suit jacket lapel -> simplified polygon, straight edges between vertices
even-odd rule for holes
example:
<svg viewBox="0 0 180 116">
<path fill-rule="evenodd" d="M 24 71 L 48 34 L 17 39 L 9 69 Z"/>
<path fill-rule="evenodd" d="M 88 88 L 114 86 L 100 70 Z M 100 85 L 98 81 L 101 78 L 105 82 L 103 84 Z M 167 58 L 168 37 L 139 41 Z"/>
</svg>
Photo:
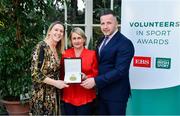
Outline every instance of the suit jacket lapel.
<svg viewBox="0 0 180 116">
<path fill-rule="evenodd" d="M 114 47 L 114 46 L 116 43 L 116 39 L 118 39 L 118 36 L 120 32 L 118 31 L 111 39 L 103 49 L 101 52 L 101 53 L 100 57 L 98 53 L 99 59 L 99 61 L 103 59 L 102 58 L 106 55 L 109 55 L 109 53 L 103 52 L 107 50 L 105 49 L 108 49 L 112 47 Z M 102 41 L 101 40 L 101 42 L 102 42 Z M 100 45 L 99 44 L 99 46 L 100 46 Z M 98 52 L 99 54 L 99 51 Z"/>
</svg>

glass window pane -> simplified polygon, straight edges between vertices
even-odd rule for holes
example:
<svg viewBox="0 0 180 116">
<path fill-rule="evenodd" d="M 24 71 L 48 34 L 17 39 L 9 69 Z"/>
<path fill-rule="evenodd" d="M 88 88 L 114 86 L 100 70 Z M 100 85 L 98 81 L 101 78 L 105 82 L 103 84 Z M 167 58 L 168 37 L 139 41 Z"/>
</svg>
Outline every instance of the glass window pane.
<svg viewBox="0 0 180 116">
<path fill-rule="evenodd" d="M 85 23 L 84 18 L 85 20 L 85 9 L 83 8 L 84 2 L 85 1 L 79 0 L 70 0 L 68 1 L 67 2 L 67 20 L 68 22 L 66 23 L 71 24 L 83 24 Z M 79 3 L 80 5 L 77 4 Z M 83 6 L 80 6 L 81 5 Z"/>
<path fill-rule="evenodd" d="M 114 11 L 117 17 L 117 19 L 120 24 L 121 20 L 120 22 L 121 18 L 121 0 L 114 0 Z"/>
<path fill-rule="evenodd" d="M 91 39 L 89 46 L 89 48 L 95 50 L 97 46 L 98 42 L 101 36 L 102 37 L 103 36 L 102 31 L 101 33 L 100 27 L 93 27 L 93 37 Z"/>
<path fill-rule="evenodd" d="M 93 3 L 93 24 L 99 24 L 100 23 L 99 20 L 99 14 L 102 8 L 110 8 L 110 0 L 94 0 Z"/>
</svg>

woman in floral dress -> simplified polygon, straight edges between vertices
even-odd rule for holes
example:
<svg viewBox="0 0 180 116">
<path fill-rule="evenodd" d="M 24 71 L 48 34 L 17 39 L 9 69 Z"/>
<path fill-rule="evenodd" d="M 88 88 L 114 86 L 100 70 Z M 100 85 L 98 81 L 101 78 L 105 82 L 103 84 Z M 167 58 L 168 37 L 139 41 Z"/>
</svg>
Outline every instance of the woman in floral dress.
<svg viewBox="0 0 180 116">
<path fill-rule="evenodd" d="M 31 70 L 32 80 L 32 98 L 30 104 L 31 111 L 32 115 L 59 115 L 58 110 L 60 109 L 58 105 L 59 100 L 57 100 L 57 89 L 61 89 L 69 86 L 63 81 L 58 79 L 60 72 L 60 67 L 59 63 L 61 55 L 64 49 L 64 27 L 62 23 L 58 21 L 56 21 L 51 24 L 47 32 L 47 34 L 44 40 L 38 43 L 33 51 L 32 58 Z"/>
</svg>

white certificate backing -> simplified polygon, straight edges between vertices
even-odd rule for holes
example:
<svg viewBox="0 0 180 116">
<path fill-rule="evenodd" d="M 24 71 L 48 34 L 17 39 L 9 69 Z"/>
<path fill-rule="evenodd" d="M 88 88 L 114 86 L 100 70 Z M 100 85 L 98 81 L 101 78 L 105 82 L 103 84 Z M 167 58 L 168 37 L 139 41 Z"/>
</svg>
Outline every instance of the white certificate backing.
<svg viewBox="0 0 180 116">
<path fill-rule="evenodd" d="M 81 83 L 81 59 L 79 58 L 65 58 L 64 60 L 65 74 L 64 81 L 67 83 Z"/>
</svg>

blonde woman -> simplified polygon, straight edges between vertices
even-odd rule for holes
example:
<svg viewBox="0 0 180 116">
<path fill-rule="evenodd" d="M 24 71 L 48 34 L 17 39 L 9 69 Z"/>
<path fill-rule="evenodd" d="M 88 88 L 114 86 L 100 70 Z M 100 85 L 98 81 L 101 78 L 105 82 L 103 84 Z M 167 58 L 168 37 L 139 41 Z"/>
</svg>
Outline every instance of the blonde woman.
<svg viewBox="0 0 180 116">
<path fill-rule="evenodd" d="M 62 51 L 63 53 L 64 47 L 64 27 L 62 23 L 58 21 L 56 21 L 51 24 L 47 32 L 45 39 L 37 44 L 34 51 L 33 50 L 32 59 L 31 69 L 32 75 L 32 98 L 30 103 L 32 116 L 33 115 L 57 115 L 59 107 L 58 108 L 57 93 L 56 89 L 61 89 L 69 86 L 63 81 L 58 79 L 61 72 L 58 71 L 60 71 L 60 67 L 59 63 L 61 56 Z"/>
<path fill-rule="evenodd" d="M 62 56 L 62 62 L 61 60 L 62 65 L 62 69 L 64 64 L 63 59 L 66 58 L 81 58 L 82 62 L 82 74 L 83 72 L 86 76 L 86 78 L 93 78 L 98 75 L 98 65 L 96 56 L 96 52 L 92 50 L 89 50 L 85 48 L 86 41 L 86 37 L 84 32 L 81 28 L 77 27 L 71 30 L 70 37 L 71 48 L 66 50 Z M 94 112 L 92 111 L 93 105 L 93 101 L 96 97 L 96 93 L 94 88 L 90 89 L 86 89 L 79 84 L 69 84 L 69 87 L 63 89 L 63 94 L 62 99 L 64 102 L 64 111 L 65 115 L 90 115 Z M 63 69 L 62 70 L 62 72 L 64 72 Z"/>
</svg>

